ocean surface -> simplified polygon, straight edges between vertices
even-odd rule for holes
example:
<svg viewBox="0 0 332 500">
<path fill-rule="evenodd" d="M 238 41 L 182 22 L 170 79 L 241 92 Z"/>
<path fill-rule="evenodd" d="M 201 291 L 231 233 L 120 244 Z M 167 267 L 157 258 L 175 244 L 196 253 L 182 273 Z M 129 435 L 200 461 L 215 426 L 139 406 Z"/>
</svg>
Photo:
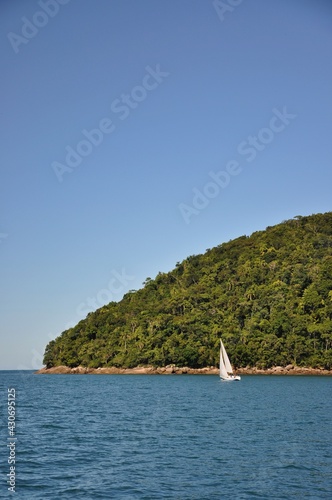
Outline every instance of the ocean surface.
<svg viewBox="0 0 332 500">
<path fill-rule="evenodd" d="M 56 499 L 145 499 L 209 500 L 218 499 L 332 499 L 332 378 L 313 376 L 243 376 L 241 382 L 223 382 L 216 376 L 171 375 L 167 376 L 129 375 L 36 375 L 28 371 L 1 371 L 0 376 L 1 439 L 0 458 L 1 470 L 0 497 L 35 500 Z M 8 389 L 15 389 L 15 415 L 10 416 L 10 422 L 15 421 L 15 429 L 8 421 Z M 15 476 L 10 476 L 15 484 L 15 494 L 8 490 L 9 459 L 15 459 Z M 8 435 L 14 428 L 14 436 Z"/>
</svg>

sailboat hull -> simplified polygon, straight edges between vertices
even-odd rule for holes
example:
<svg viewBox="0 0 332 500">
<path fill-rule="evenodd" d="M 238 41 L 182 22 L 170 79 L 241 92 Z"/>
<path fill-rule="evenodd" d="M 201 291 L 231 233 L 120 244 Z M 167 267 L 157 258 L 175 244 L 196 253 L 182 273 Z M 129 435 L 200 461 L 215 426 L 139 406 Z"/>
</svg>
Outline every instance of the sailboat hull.
<svg viewBox="0 0 332 500">
<path fill-rule="evenodd" d="M 241 377 L 239 376 L 230 376 L 226 377 L 220 376 L 221 380 L 226 381 L 240 381 L 241 379 Z"/>
</svg>

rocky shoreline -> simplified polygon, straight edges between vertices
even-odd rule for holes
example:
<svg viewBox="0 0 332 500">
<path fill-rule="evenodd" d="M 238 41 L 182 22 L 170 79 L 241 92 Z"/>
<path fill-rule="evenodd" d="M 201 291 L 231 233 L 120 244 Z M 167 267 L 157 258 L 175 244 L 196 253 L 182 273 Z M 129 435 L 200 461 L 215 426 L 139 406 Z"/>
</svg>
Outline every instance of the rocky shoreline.
<svg viewBox="0 0 332 500">
<path fill-rule="evenodd" d="M 169 365 L 165 367 L 155 367 L 149 366 L 145 367 L 125 368 L 108 367 L 102 368 L 89 368 L 80 366 L 73 368 L 65 366 L 59 366 L 47 369 L 43 368 L 34 373 L 38 374 L 116 374 L 161 375 L 179 375 L 183 374 L 198 375 L 219 375 L 219 368 L 213 367 L 208 367 L 196 369 L 187 367 L 178 367 L 174 365 Z M 332 370 L 328 370 L 316 368 L 300 367 L 288 365 L 285 367 L 278 366 L 267 369 L 252 368 L 248 367 L 235 370 L 237 375 L 332 375 Z"/>
</svg>

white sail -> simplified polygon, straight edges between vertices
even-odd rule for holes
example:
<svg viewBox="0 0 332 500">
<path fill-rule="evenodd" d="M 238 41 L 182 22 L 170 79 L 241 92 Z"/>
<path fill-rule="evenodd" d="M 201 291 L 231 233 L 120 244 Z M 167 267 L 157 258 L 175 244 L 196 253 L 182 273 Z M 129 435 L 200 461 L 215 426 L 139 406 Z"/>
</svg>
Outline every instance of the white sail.
<svg viewBox="0 0 332 500">
<path fill-rule="evenodd" d="M 228 377 L 227 371 L 225 365 L 223 356 L 222 343 L 220 340 L 221 344 L 220 351 L 220 377 L 224 379 L 227 379 Z"/>
<path fill-rule="evenodd" d="M 220 378 L 227 381 L 232 380 L 239 380 L 242 378 L 239 376 L 234 376 L 233 374 L 233 370 L 231 364 L 224 346 L 222 341 L 220 338 Z"/>
<path fill-rule="evenodd" d="M 224 346 L 222 340 L 220 340 L 221 344 L 221 349 L 224 362 L 225 368 L 226 368 L 226 372 L 230 374 L 233 374 L 233 370 L 231 364 Z"/>
</svg>

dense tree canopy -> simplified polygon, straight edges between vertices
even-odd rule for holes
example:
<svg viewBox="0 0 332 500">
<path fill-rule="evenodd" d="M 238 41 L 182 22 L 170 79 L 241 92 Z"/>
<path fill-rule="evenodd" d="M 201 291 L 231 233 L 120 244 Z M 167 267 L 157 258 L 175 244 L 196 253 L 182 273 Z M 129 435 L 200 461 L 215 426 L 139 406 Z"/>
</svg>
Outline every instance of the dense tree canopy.
<svg viewBox="0 0 332 500">
<path fill-rule="evenodd" d="M 112 302 L 89 314 L 73 328 L 65 331 L 55 340 L 47 344 L 43 363 L 48 367 L 59 365 L 97 367 L 101 366 L 132 367 L 139 365 L 162 366 L 173 363 L 179 366 L 200 367 L 218 364 L 219 338 L 222 338 L 235 367 L 255 366 L 263 368 L 290 363 L 303 366 L 332 368 L 332 212 L 305 217 L 299 216 L 263 231 L 255 232 L 249 237 L 243 236 L 209 250 L 205 254 L 188 257 L 169 273 L 159 273 L 155 279 L 147 278 L 142 289 L 127 293 L 119 303 Z"/>
</svg>

